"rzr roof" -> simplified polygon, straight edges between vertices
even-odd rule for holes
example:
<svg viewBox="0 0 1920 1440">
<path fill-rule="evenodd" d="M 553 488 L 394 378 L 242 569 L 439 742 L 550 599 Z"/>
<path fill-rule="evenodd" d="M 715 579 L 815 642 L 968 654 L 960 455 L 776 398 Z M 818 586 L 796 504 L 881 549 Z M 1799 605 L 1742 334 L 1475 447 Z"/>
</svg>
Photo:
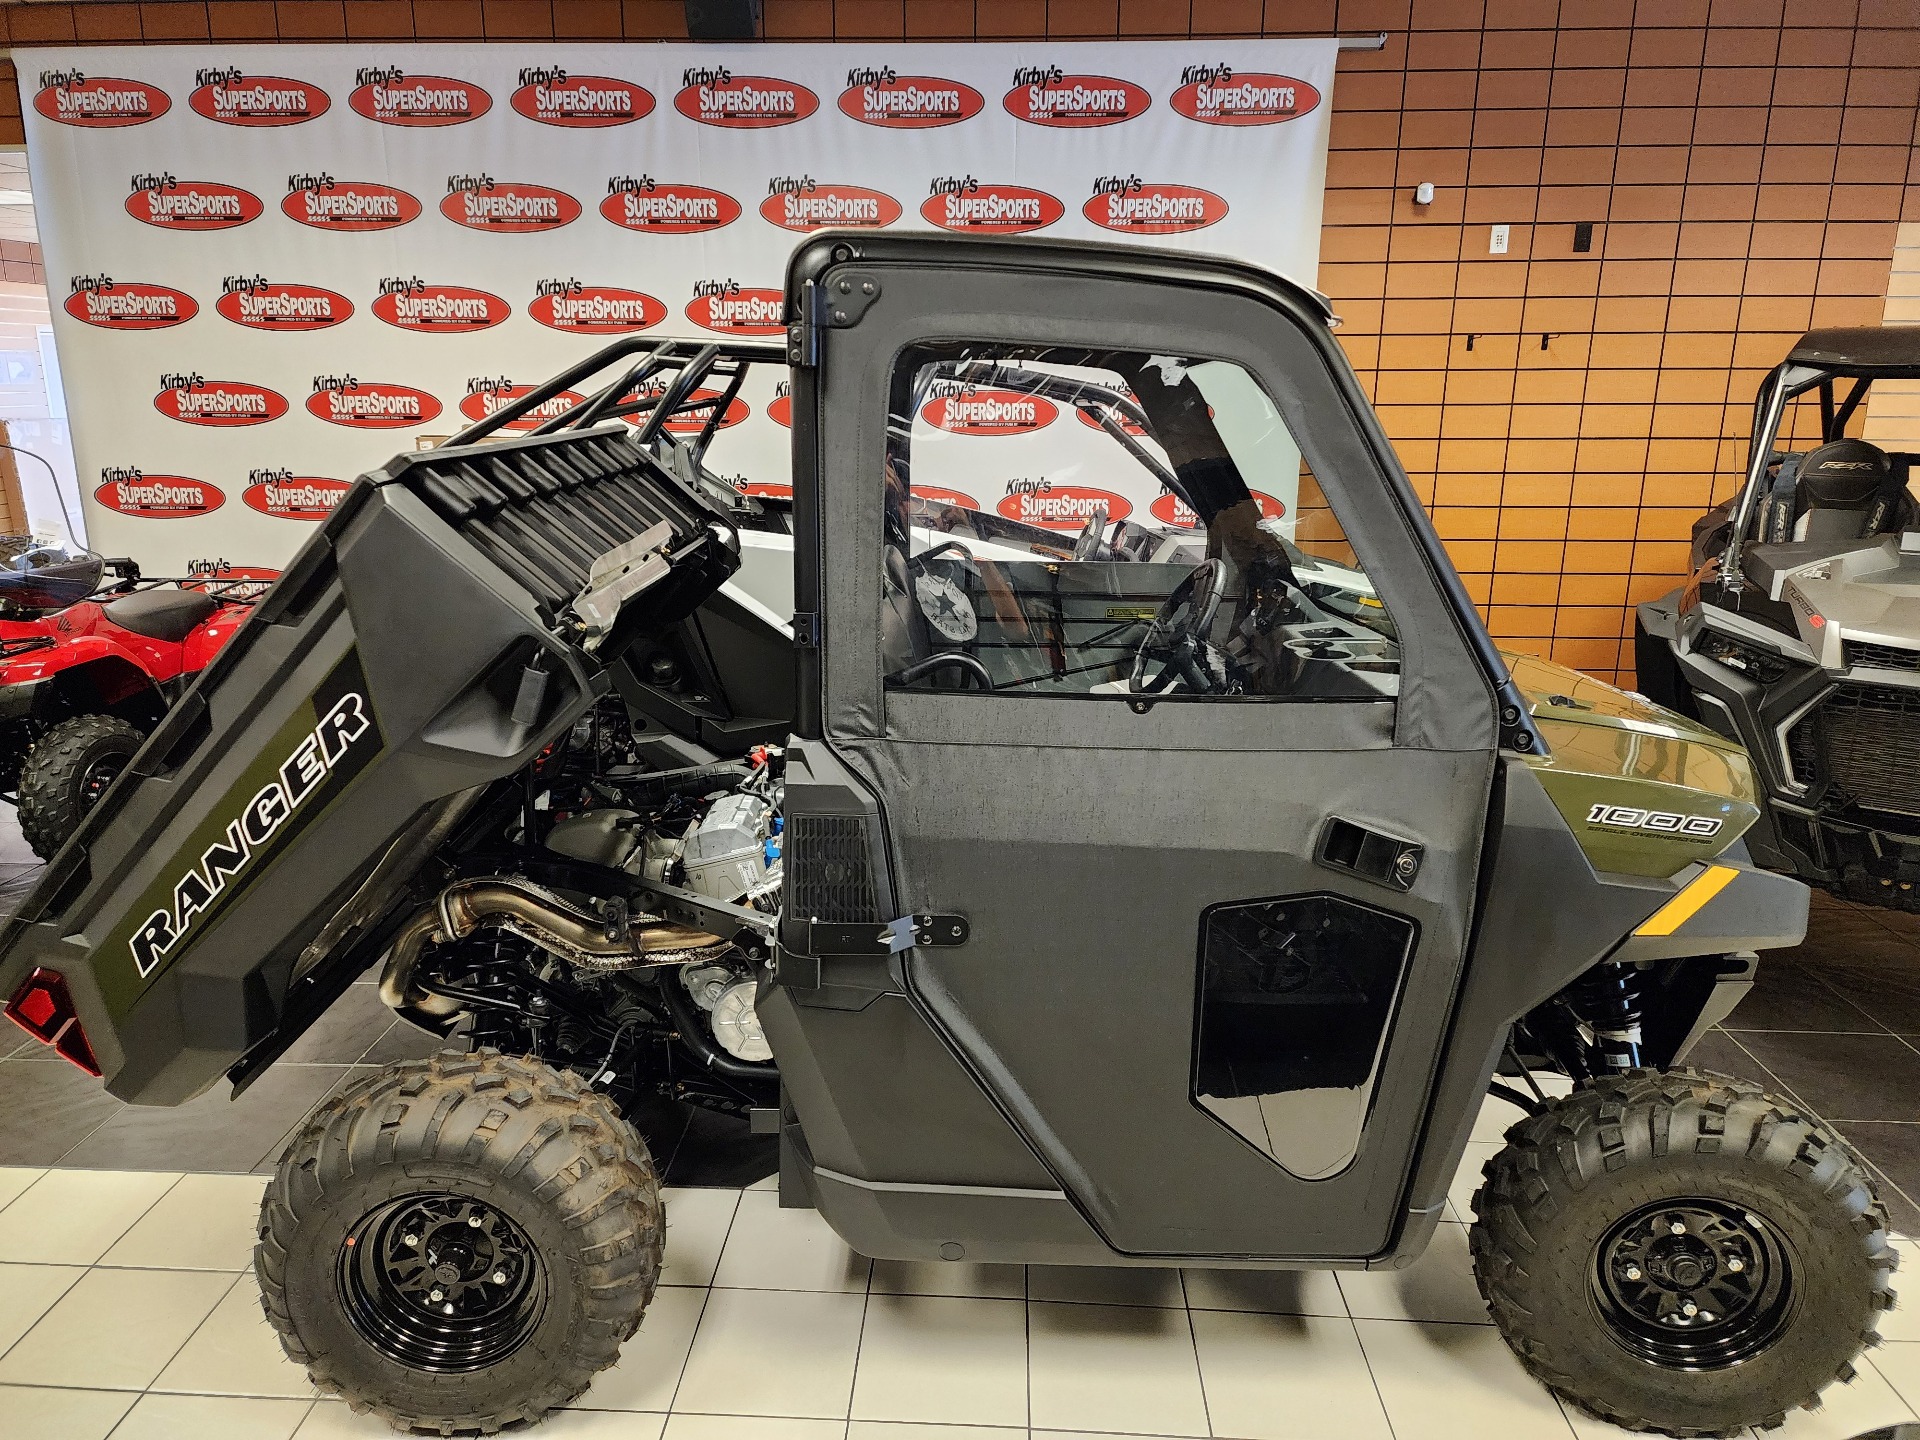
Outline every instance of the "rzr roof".
<svg viewBox="0 0 1920 1440">
<path fill-rule="evenodd" d="M 1786 363 L 1851 375 L 1876 378 L 1920 378 L 1920 325 L 1895 325 L 1889 326 L 1832 328 L 1809 331 L 1797 342 Z"/>
</svg>

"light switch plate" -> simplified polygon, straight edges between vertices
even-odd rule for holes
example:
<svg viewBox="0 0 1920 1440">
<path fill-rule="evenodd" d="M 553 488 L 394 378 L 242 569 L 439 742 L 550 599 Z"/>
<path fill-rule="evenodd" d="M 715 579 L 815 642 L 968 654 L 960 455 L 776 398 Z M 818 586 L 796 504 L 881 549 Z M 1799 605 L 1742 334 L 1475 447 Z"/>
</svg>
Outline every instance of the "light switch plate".
<svg viewBox="0 0 1920 1440">
<path fill-rule="evenodd" d="M 1510 229 L 1506 223 L 1491 226 L 1489 248 L 1489 254 L 1508 254 Z"/>
</svg>

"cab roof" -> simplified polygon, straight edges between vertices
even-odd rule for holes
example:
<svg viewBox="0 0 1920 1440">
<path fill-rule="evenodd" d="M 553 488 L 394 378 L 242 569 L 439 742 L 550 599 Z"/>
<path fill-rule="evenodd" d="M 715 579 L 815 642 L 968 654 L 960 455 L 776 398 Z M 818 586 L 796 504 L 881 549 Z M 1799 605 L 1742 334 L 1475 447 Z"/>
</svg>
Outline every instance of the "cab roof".
<svg viewBox="0 0 1920 1440">
<path fill-rule="evenodd" d="M 1786 361 L 1790 364 L 1867 377 L 1920 378 L 1920 325 L 1890 325 L 1886 326 L 1831 328 L 1808 331 L 1796 344 Z"/>
</svg>

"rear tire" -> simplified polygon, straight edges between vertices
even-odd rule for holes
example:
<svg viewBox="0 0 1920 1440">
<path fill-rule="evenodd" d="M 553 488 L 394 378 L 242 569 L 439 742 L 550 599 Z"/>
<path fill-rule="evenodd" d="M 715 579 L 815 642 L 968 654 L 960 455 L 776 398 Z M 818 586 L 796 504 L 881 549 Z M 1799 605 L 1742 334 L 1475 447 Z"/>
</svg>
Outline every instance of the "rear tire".
<svg viewBox="0 0 1920 1440">
<path fill-rule="evenodd" d="M 263 1199 L 255 1261 L 265 1312 L 290 1358 L 306 1366 L 314 1385 L 405 1430 L 444 1435 L 483 1433 L 534 1421 L 583 1392 L 637 1328 L 657 1284 L 665 1227 L 658 1182 L 647 1148 L 609 1101 L 573 1074 L 484 1049 L 395 1063 L 315 1111 L 287 1151 Z"/>
<path fill-rule="evenodd" d="M 1471 1236 L 1477 1282 L 1503 1335 L 1524 1366 L 1564 1400 L 1627 1429 L 1687 1437 L 1731 1435 L 1746 1426 L 1777 1427 L 1795 1408 L 1815 1406 L 1825 1385 L 1854 1378 L 1853 1362 L 1895 1299 L 1888 1283 L 1897 1258 L 1887 1241 L 1887 1219 L 1858 1160 L 1836 1136 L 1795 1107 L 1747 1083 L 1701 1072 L 1639 1070 L 1594 1082 L 1508 1130 L 1507 1146 L 1488 1163 Z"/>
<path fill-rule="evenodd" d="M 78 717 L 52 727 L 33 744 L 21 766 L 18 813 L 22 833 L 33 852 L 43 860 L 51 859 L 77 828 L 147 738 L 137 727 L 114 716 L 98 714 Z"/>
</svg>

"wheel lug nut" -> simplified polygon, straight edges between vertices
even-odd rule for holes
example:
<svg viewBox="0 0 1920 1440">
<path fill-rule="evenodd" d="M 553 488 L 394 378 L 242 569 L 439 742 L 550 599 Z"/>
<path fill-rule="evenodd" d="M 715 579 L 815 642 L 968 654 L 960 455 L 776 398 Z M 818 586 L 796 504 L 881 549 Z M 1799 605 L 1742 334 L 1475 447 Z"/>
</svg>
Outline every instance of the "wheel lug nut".
<svg viewBox="0 0 1920 1440">
<path fill-rule="evenodd" d="M 496 1284 L 504 1284 L 507 1280 L 507 1273 L 503 1270 L 495 1270 L 490 1277 L 492 1282 Z"/>
<path fill-rule="evenodd" d="M 1669 1229 L 1672 1234 L 1679 1235 L 1686 1233 L 1686 1227 L 1684 1223 L 1676 1220 L 1670 1223 Z"/>
<path fill-rule="evenodd" d="M 1737 1257 L 1731 1257 L 1726 1263 L 1729 1271 L 1737 1273 L 1743 1271 L 1744 1267 L 1744 1262 Z"/>
<path fill-rule="evenodd" d="M 470 1227 L 477 1228 L 481 1226 L 482 1222 L 481 1218 L 478 1214 L 469 1215 L 467 1222 Z"/>
<path fill-rule="evenodd" d="M 1636 1265 L 1629 1265 L 1625 1271 L 1626 1278 L 1630 1280 L 1639 1280 L 1642 1276 L 1642 1270 Z"/>
<path fill-rule="evenodd" d="M 430 1291 L 430 1301 L 438 1302 L 444 1299 L 444 1292 L 437 1288 Z"/>
<path fill-rule="evenodd" d="M 403 1236 L 403 1243 L 409 1247 L 416 1247 L 419 1243 L 419 1237 L 414 1234 L 408 1234 Z"/>
<path fill-rule="evenodd" d="M 1689 1318 L 1695 1317 L 1698 1313 L 1698 1306 L 1689 1300 L 1682 1305 L 1682 1313 Z"/>
</svg>

